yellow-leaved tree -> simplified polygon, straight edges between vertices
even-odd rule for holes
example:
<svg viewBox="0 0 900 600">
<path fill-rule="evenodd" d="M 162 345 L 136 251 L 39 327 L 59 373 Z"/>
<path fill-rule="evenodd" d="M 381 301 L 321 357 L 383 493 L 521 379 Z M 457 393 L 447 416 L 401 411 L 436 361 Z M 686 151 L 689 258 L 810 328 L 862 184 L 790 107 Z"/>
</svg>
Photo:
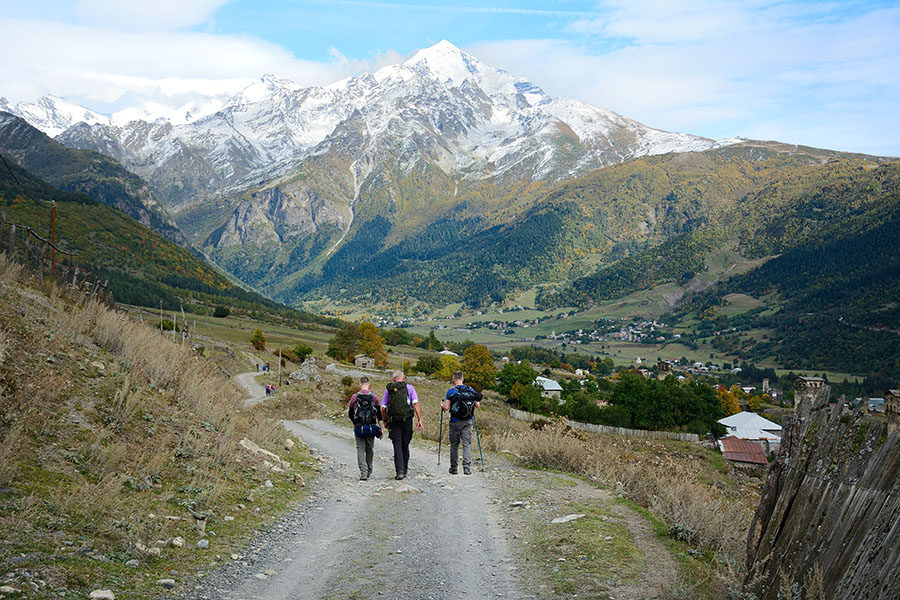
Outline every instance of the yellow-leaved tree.
<svg viewBox="0 0 900 600">
<path fill-rule="evenodd" d="M 360 347 L 363 353 L 373 358 L 377 367 L 387 367 L 388 361 L 387 353 L 385 349 L 385 340 L 380 335 L 376 326 L 369 322 L 361 322 L 358 327 L 358 331 L 360 338 Z"/>
<path fill-rule="evenodd" d="M 451 379 L 453 372 L 463 369 L 457 357 L 452 355 L 441 355 L 441 368 L 433 376 L 438 379 L 449 382 Z"/>
<path fill-rule="evenodd" d="M 466 383 L 474 384 L 481 388 L 492 388 L 496 377 L 497 371 L 491 354 L 485 345 L 473 345 L 465 350 L 461 361 Z"/>
<path fill-rule="evenodd" d="M 716 393 L 721 405 L 722 411 L 725 417 L 738 413 L 741 411 L 737 396 L 730 390 L 719 387 Z"/>
</svg>

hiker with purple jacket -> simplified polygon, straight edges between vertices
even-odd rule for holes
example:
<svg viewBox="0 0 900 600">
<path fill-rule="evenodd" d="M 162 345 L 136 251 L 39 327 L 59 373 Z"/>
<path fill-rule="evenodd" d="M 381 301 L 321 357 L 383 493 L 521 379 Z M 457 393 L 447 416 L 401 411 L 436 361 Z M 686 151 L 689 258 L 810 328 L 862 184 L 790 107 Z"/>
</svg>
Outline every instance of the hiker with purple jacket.
<svg viewBox="0 0 900 600">
<path fill-rule="evenodd" d="M 412 385 L 405 382 L 405 375 L 400 371 L 393 371 L 392 382 L 388 384 L 382 398 L 381 406 L 383 421 L 389 429 L 389 437 L 392 442 L 394 451 L 395 479 L 400 480 L 407 476 L 409 460 L 409 446 L 413 433 L 413 415 L 416 415 L 416 430 L 422 430 L 422 417 L 417 394 Z"/>
</svg>

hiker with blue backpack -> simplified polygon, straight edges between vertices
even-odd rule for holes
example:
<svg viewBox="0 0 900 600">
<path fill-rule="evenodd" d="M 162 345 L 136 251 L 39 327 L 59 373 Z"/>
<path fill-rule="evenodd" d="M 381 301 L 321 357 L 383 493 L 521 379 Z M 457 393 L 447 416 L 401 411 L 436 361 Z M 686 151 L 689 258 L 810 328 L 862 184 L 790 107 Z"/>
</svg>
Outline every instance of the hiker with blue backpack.
<svg viewBox="0 0 900 600">
<path fill-rule="evenodd" d="M 413 434 L 413 415 L 416 415 L 416 430 L 422 430 L 422 417 L 417 394 L 413 386 L 405 382 L 405 375 L 400 371 L 393 371 L 392 382 L 387 385 L 382 400 L 382 420 L 388 428 L 394 451 L 395 479 L 402 480 L 407 476 L 409 460 L 409 447 Z"/>
<path fill-rule="evenodd" d="M 450 447 L 450 463 L 449 474 L 454 475 L 458 474 L 458 452 L 461 441 L 463 448 L 463 471 L 465 475 L 471 475 L 471 452 L 472 430 L 475 409 L 479 407 L 482 395 L 471 387 L 463 384 L 464 376 L 461 371 L 455 371 L 452 376 L 453 386 L 447 391 L 445 399 L 441 404 L 442 411 L 449 411 L 450 415 L 449 431 Z"/>
<path fill-rule="evenodd" d="M 360 389 L 351 396 L 348 408 L 348 416 L 354 424 L 354 433 L 356 442 L 358 465 L 360 472 L 360 481 L 365 481 L 373 474 L 374 440 L 383 436 L 378 424 L 381 417 L 380 404 L 370 389 L 370 379 L 364 375 L 360 378 Z"/>
</svg>

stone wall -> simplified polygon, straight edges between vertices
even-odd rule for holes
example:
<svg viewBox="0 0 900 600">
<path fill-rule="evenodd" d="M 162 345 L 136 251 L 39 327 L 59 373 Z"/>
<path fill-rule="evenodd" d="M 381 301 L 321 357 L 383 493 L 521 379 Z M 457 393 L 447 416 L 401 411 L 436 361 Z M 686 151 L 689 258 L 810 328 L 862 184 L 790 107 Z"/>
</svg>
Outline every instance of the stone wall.
<svg viewBox="0 0 900 600">
<path fill-rule="evenodd" d="M 785 419 L 781 449 L 770 469 L 748 538 L 748 585 L 761 600 L 818 598 L 809 592 L 819 578 L 825 598 L 900 598 L 900 445 L 897 431 L 888 432 L 886 423 L 871 420 L 862 406 L 854 412 L 845 411 L 840 403 L 829 409 L 827 390 L 816 385 L 807 389 L 796 414 Z"/>
</svg>

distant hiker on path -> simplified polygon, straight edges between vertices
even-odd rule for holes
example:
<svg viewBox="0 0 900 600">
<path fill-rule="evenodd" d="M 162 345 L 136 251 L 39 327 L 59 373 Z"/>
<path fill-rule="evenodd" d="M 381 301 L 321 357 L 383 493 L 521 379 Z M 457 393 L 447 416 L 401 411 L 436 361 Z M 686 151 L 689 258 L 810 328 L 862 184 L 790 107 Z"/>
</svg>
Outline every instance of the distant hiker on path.
<svg viewBox="0 0 900 600">
<path fill-rule="evenodd" d="M 357 457 L 361 481 L 367 480 L 373 473 L 374 442 L 375 438 L 381 438 L 382 434 L 378 425 L 381 413 L 379 404 L 376 398 L 370 391 L 370 382 L 368 376 L 360 376 L 360 390 L 351 396 L 348 409 L 348 416 L 354 424 L 354 430 L 357 452 Z"/>
<path fill-rule="evenodd" d="M 388 384 L 381 401 L 383 421 L 389 429 L 389 437 L 392 441 L 394 452 L 394 461 L 396 474 L 395 479 L 400 480 L 406 477 L 408 472 L 409 454 L 409 446 L 413 433 L 413 413 L 416 417 L 416 430 L 422 430 L 422 417 L 417 394 L 412 385 L 406 383 L 404 374 L 400 371 L 393 371 L 392 382 Z"/>
<path fill-rule="evenodd" d="M 453 387 L 448 390 L 445 399 L 441 404 L 441 408 L 450 412 L 449 434 L 450 444 L 450 464 L 449 473 L 455 476 L 458 472 L 458 451 L 461 440 L 463 448 L 463 471 L 465 475 L 471 475 L 471 448 L 473 419 L 475 409 L 479 407 L 482 395 L 470 387 L 463 384 L 464 376 L 461 371 L 455 371 L 452 376 Z"/>
</svg>

